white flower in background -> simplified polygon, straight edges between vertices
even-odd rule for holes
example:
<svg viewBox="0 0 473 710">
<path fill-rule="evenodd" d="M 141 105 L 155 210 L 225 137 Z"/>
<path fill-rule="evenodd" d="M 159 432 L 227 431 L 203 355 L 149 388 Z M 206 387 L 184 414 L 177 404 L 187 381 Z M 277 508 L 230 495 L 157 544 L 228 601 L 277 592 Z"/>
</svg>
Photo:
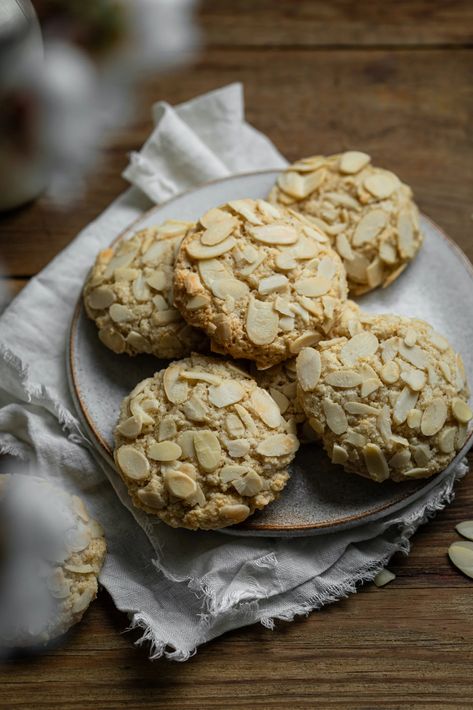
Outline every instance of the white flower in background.
<svg viewBox="0 0 473 710">
<path fill-rule="evenodd" d="M 99 156 L 101 147 L 109 131 L 129 120 L 133 105 L 133 88 L 137 80 L 159 71 L 168 70 L 190 59 L 198 46 L 198 33 L 193 21 L 194 0 L 94 0 L 103 13 L 90 13 L 81 5 L 71 7 L 70 3 L 55 2 L 50 8 L 47 0 L 37 3 L 44 35 L 44 59 L 35 15 L 29 0 L 2 0 L 0 7 L 0 101 L 2 108 L 0 127 L 0 209 L 13 207 L 35 196 L 47 185 L 50 193 L 63 201 L 76 195 L 84 178 Z M 95 27 L 98 16 L 102 22 Z"/>
</svg>

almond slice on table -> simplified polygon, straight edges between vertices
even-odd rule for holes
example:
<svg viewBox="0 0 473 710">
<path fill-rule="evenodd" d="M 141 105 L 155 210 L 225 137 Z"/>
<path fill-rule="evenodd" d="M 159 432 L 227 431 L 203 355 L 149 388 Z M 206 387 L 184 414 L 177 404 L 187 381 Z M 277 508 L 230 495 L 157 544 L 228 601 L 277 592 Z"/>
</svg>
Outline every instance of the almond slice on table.
<svg viewBox="0 0 473 710">
<path fill-rule="evenodd" d="M 458 541 L 451 544 L 448 550 L 448 555 L 452 563 L 462 572 L 467 576 L 473 579 L 473 542 L 462 541 Z"/>
<path fill-rule="evenodd" d="M 376 575 L 373 580 L 374 584 L 378 587 L 384 586 L 392 581 L 396 578 L 396 575 L 389 570 L 390 569 L 385 568 Z"/>
<path fill-rule="evenodd" d="M 470 521 L 465 521 L 460 523 L 456 525 L 456 529 L 459 534 L 471 541 L 473 541 L 473 520 L 468 520 Z"/>
</svg>

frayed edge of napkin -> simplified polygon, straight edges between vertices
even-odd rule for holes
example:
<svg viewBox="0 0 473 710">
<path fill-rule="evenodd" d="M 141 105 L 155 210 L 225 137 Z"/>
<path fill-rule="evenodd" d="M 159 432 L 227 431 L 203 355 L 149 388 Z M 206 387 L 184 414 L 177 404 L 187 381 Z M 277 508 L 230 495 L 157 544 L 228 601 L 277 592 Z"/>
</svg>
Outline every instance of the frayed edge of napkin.
<svg viewBox="0 0 473 710">
<path fill-rule="evenodd" d="M 407 517 L 405 521 L 393 521 L 393 526 L 399 526 L 399 533 L 392 543 L 392 550 L 377 561 L 361 568 L 357 576 L 336 585 L 328 585 L 326 589 L 293 606 L 290 611 L 268 617 L 260 614 L 257 620 L 266 628 L 273 630 L 277 621 L 292 622 L 296 616 L 306 616 L 313 611 L 319 610 L 328 604 L 334 603 L 357 592 L 361 585 L 372 581 L 377 574 L 384 568 L 395 553 L 399 552 L 405 555 L 409 553 L 411 545 L 410 539 L 419 527 L 433 518 L 455 498 L 454 486 L 456 482 L 465 476 L 468 470 L 466 459 L 460 463 L 455 471 L 433 498 L 426 505 L 421 514 L 414 513 Z M 168 659 L 180 662 L 186 661 L 196 653 L 198 648 L 205 640 L 205 634 L 196 643 L 193 649 L 172 648 L 170 644 L 159 637 L 159 633 L 154 630 L 148 616 L 144 613 L 134 613 L 128 630 L 139 630 L 143 633 L 134 645 L 140 646 L 150 643 L 150 660 L 156 660 L 164 656 Z M 209 612 L 201 615 L 201 631 L 207 630 L 214 620 L 223 613 L 240 616 L 240 626 L 251 623 L 260 610 L 261 599 L 247 602 L 232 603 L 230 598 L 227 610 L 216 609 L 213 596 L 203 580 L 194 579 L 188 584 L 194 591 L 202 596 Z M 267 560 L 277 567 L 277 559 Z"/>
</svg>

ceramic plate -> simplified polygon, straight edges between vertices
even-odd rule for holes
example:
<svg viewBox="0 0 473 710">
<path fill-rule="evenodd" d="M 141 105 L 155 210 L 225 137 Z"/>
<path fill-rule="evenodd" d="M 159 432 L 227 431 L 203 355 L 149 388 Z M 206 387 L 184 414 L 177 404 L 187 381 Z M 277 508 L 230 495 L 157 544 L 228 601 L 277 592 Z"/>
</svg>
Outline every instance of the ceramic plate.
<svg viewBox="0 0 473 710">
<path fill-rule="evenodd" d="M 424 482 L 388 483 L 378 484 L 354 475 L 348 475 L 339 467 L 333 466 L 318 445 L 302 446 L 293 464 L 291 479 L 279 500 L 253 516 L 242 525 L 226 529 L 227 533 L 243 535 L 299 535 L 316 534 L 373 520 L 404 505 L 432 487 L 443 477 L 448 475 L 449 469 Z M 392 312 L 425 319 L 447 337 L 464 358 L 467 371 L 473 379 L 473 333 L 470 311 L 465 305 L 473 301 L 473 267 L 456 245 L 430 220 L 423 216 L 422 223 L 426 238 L 420 254 L 395 283 L 385 290 L 377 290 L 358 300 L 364 309 L 373 312 Z M 113 430 L 122 398 L 141 380 L 151 375 L 166 364 L 150 356 L 129 357 L 112 353 L 98 339 L 95 324 L 88 319 L 79 300 L 72 322 L 68 360 L 68 367 L 71 389 L 80 417 L 101 454 L 112 464 Z M 169 218 L 195 220 L 209 208 L 232 199 L 266 196 L 278 172 L 264 171 L 220 180 L 181 195 L 147 212 L 119 237 L 125 238 L 135 231 L 161 222 Z M 453 464 L 465 453 L 473 441 L 471 436 Z"/>
</svg>

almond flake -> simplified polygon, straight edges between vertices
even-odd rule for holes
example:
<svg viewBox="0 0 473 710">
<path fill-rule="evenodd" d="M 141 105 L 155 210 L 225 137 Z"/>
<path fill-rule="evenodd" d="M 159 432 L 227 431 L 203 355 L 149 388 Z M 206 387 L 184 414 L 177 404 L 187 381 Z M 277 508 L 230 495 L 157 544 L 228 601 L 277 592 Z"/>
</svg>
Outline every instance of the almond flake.
<svg viewBox="0 0 473 710">
<path fill-rule="evenodd" d="M 389 478 L 389 469 L 388 464 L 381 449 L 376 444 L 368 443 L 363 449 L 363 454 L 366 466 L 371 477 L 376 481 L 381 482 Z"/>
<path fill-rule="evenodd" d="M 345 234 L 341 233 L 336 236 L 336 249 L 340 256 L 345 259 L 350 260 L 354 258 L 354 254 L 349 242 Z"/>
<path fill-rule="evenodd" d="M 87 302 L 89 306 L 94 309 L 104 309 L 109 307 L 115 300 L 115 295 L 113 291 L 110 287 L 106 286 L 99 286 L 89 293 L 87 297 Z"/>
<path fill-rule="evenodd" d="M 236 414 L 231 413 L 227 415 L 225 422 L 225 426 L 228 433 L 232 436 L 239 438 L 245 435 L 245 429 L 244 425 L 240 419 Z"/>
<path fill-rule="evenodd" d="M 211 430 L 203 430 L 194 433 L 194 447 L 198 461 L 202 469 L 206 472 L 212 472 L 218 467 L 221 457 L 221 447 L 217 437 Z"/>
<path fill-rule="evenodd" d="M 180 433 L 177 437 L 177 444 L 181 447 L 182 453 L 181 457 L 188 458 L 193 458 L 195 454 L 194 443 L 194 434 L 197 433 L 193 430 L 187 430 Z"/>
<path fill-rule="evenodd" d="M 277 183 L 281 190 L 297 200 L 305 199 L 311 193 L 317 189 L 321 184 L 325 176 L 325 171 L 320 169 L 313 173 L 309 173 L 307 177 L 303 177 L 296 172 L 290 170 L 283 173 L 278 177 Z"/>
<path fill-rule="evenodd" d="M 273 305 L 274 305 L 275 310 L 284 315 L 291 317 L 293 313 L 289 301 L 278 296 L 275 301 Z"/>
<path fill-rule="evenodd" d="M 386 443 L 389 443 L 392 439 L 391 418 L 389 409 L 387 405 L 384 405 L 380 411 L 377 417 L 377 427 L 381 435 Z"/>
<path fill-rule="evenodd" d="M 403 472 L 403 476 L 409 478 L 422 478 L 429 477 L 432 473 L 429 468 L 423 467 L 416 467 Z"/>
<path fill-rule="evenodd" d="M 234 278 L 228 278 L 226 277 L 221 279 L 217 279 L 212 282 L 211 287 L 212 293 L 217 297 L 223 299 L 230 297 L 236 300 L 243 299 L 248 295 L 249 291 L 248 285 L 242 281 Z"/>
<path fill-rule="evenodd" d="M 319 252 L 319 243 L 311 239 L 307 239 L 303 237 L 300 237 L 297 243 L 290 250 L 294 258 L 302 260 L 312 259 L 312 258 L 316 257 Z"/>
<path fill-rule="evenodd" d="M 250 414 L 245 407 L 239 404 L 235 404 L 235 410 L 250 434 L 256 435 L 258 430 L 256 425 Z"/>
<path fill-rule="evenodd" d="M 388 215 L 384 210 L 378 209 L 373 209 L 364 215 L 359 222 L 355 230 L 352 241 L 353 246 L 359 246 L 367 242 L 372 242 L 385 227 L 388 220 Z"/>
<path fill-rule="evenodd" d="M 283 415 L 288 409 L 290 404 L 290 400 L 286 397 L 284 393 L 279 390 L 274 388 L 270 388 L 269 391 L 271 396 L 274 400 L 278 406 L 281 414 Z"/>
<path fill-rule="evenodd" d="M 332 431 L 336 434 L 342 434 L 348 429 L 348 422 L 345 413 L 340 405 L 331 401 L 330 399 L 326 398 L 323 401 L 323 409 L 326 419 L 327 424 Z"/>
<path fill-rule="evenodd" d="M 410 428 L 419 428 L 421 423 L 422 415 L 421 410 L 417 409 L 412 409 L 408 412 L 407 419 L 407 423 Z"/>
<path fill-rule="evenodd" d="M 383 366 L 380 372 L 380 376 L 383 381 L 387 384 L 393 384 L 398 381 L 400 374 L 400 370 L 398 364 L 394 360 L 390 360 Z"/>
<path fill-rule="evenodd" d="M 159 423 L 159 432 L 158 437 L 160 441 L 173 438 L 177 432 L 175 421 L 172 417 L 168 416 L 161 419 Z"/>
<path fill-rule="evenodd" d="M 448 554 L 451 561 L 456 567 L 468 577 L 473 578 L 473 542 L 458 541 L 451 544 L 448 550 Z"/>
<path fill-rule="evenodd" d="M 382 587 L 386 585 L 395 579 L 396 575 L 387 569 L 383 569 L 375 576 L 373 580 L 374 584 L 378 587 Z"/>
<path fill-rule="evenodd" d="M 164 260 L 167 254 L 171 253 L 171 249 L 169 243 L 165 241 L 157 241 L 152 243 L 145 253 L 142 258 L 144 265 L 155 265 Z"/>
<path fill-rule="evenodd" d="M 297 263 L 292 253 L 286 252 L 279 252 L 275 258 L 275 263 L 276 267 L 283 271 L 288 271 L 297 267 Z"/>
<path fill-rule="evenodd" d="M 356 387 L 362 383 L 362 378 L 360 374 L 353 370 L 339 370 L 329 373 L 325 378 L 325 382 L 332 386 L 342 388 L 351 388 Z"/>
<path fill-rule="evenodd" d="M 255 204 L 253 200 L 245 199 L 235 200 L 229 202 L 228 205 L 229 207 L 242 216 L 253 225 L 261 225 L 262 221 L 257 215 L 253 208 Z"/>
<path fill-rule="evenodd" d="M 223 483 L 228 483 L 239 478 L 243 477 L 248 471 L 248 467 L 236 464 L 230 464 L 222 467 L 219 472 L 219 477 Z"/>
<path fill-rule="evenodd" d="M 262 295 L 266 295 L 270 294 L 274 292 L 281 291 L 286 289 L 288 285 L 288 280 L 285 275 L 279 274 L 274 274 L 261 280 L 258 285 L 258 292 Z"/>
<path fill-rule="evenodd" d="M 335 443 L 332 449 L 332 454 L 331 459 L 333 464 L 341 465 L 345 464 L 348 459 L 348 453 L 345 448 Z"/>
<path fill-rule="evenodd" d="M 142 427 L 142 422 L 140 418 L 133 415 L 122 422 L 117 426 L 117 431 L 124 436 L 128 438 L 136 438 L 141 431 Z"/>
<path fill-rule="evenodd" d="M 252 227 L 248 227 L 248 233 L 256 240 L 265 244 L 274 245 L 294 244 L 298 240 L 299 236 L 297 230 L 291 225 L 284 223 L 272 223 L 267 225 Z"/>
<path fill-rule="evenodd" d="M 251 297 L 248 308 L 246 322 L 246 329 L 248 337 L 253 344 L 258 345 L 266 345 L 272 343 L 277 336 L 278 332 L 278 316 L 270 302 L 263 302 Z"/>
<path fill-rule="evenodd" d="M 409 347 L 413 347 L 416 343 L 417 339 L 417 333 L 414 328 L 410 327 L 408 327 L 406 331 L 406 333 L 404 337 L 404 341 L 405 345 Z"/>
<path fill-rule="evenodd" d="M 458 533 L 469 540 L 473 540 L 473 521 L 465 521 L 456 525 L 456 529 Z"/>
<path fill-rule="evenodd" d="M 383 282 L 384 274 L 384 268 L 382 262 L 377 256 L 370 264 L 367 268 L 366 273 L 367 277 L 368 285 L 373 289 L 379 286 Z"/>
<path fill-rule="evenodd" d="M 243 439 L 234 439 L 236 440 L 228 441 L 226 445 L 229 455 L 233 458 L 240 458 L 244 456 L 249 452 L 250 448 L 250 444 L 247 440 Z"/>
<path fill-rule="evenodd" d="M 372 158 L 366 153 L 358 151 L 347 151 L 341 155 L 339 165 L 340 172 L 347 174 L 355 174 L 368 165 Z"/>
<path fill-rule="evenodd" d="M 115 282 L 129 282 L 134 280 L 140 273 L 138 269 L 123 267 L 124 268 L 119 268 L 115 270 L 114 274 L 114 278 Z"/>
<path fill-rule="evenodd" d="M 323 276 L 309 277 L 311 278 L 300 279 L 295 282 L 295 290 L 300 295 L 312 298 L 321 296 L 327 293 L 331 287 L 331 281 Z"/>
<path fill-rule="evenodd" d="M 386 172 L 377 172 L 379 173 L 372 174 L 366 177 L 364 181 L 364 187 L 375 197 L 379 199 L 385 199 L 389 197 L 397 187 L 396 181 L 394 180 L 393 176 Z"/>
<path fill-rule="evenodd" d="M 121 268 L 127 267 L 131 264 L 138 252 L 138 248 L 133 248 L 133 249 L 125 253 L 116 254 L 110 261 L 107 266 L 103 274 L 103 278 L 106 279 L 110 278 L 114 273 L 116 269 Z"/>
<path fill-rule="evenodd" d="M 109 309 L 109 313 L 112 320 L 117 323 L 128 322 L 133 320 L 134 316 L 131 310 L 130 311 L 127 307 L 120 304 L 114 303 Z"/>
<path fill-rule="evenodd" d="M 235 238 L 229 237 L 223 241 L 213 246 L 207 246 L 196 240 L 189 242 L 186 246 L 186 250 L 190 257 L 197 260 L 205 260 L 218 257 L 232 250 L 237 243 Z"/>
<path fill-rule="evenodd" d="M 455 441 L 457 433 L 457 427 L 451 426 L 443 430 L 439 433 L 438 442 L 438 446 L 441 452 L 446 453 L 452 453 L 455 449 Z"/>
<path fill-rule="evenodd" d="M 249 515 L 251 511 L 249 507 L 245 505 L 241 504 L 228 504 L 223 506 L 220 510 L 220 514 L 224 520 L 228 520 L 233 524 L 239 523 L 245 520 Z"/>
<path fill-rule="evenodd" d="M 145 480 L 149 475 L 149 462 L 142 452 L 130 445 L 124 445 L 119 448 L 117 452 L 117 462 L 122 472 L 129 478 L 133 480 Z"/>
<path fill-rule="evenodd" d="M 177 237 L 183 235 L 193 223 L 188 221 L 174 220 L 171 219 L 166 221 L 158 227 L 158 233 L 160 238 Z"/>
<path fill-rule="evenodd" d="M 325 199 L 334 204 L 337 205 L 358 211 L 360 207 L 359 203 L 353 198 L 349 195 L 345 193 L 332 192 L 328 192 L 324 194 Z"/>
<path fill-rule="evenodd" d="M 251 401 L 254 411 L 269 428 L 277 428 L 281 423 L 281 413 L 277 404 L 268 392 L 258 387 L 251 393 Z"/>
<path fill-rule="evenodd" d="M 179 366 L 175 365 L 171 365 L 164 371 L 163 382 L 165 393 L 169 401 L 175 404 L 180 404 L 186 401 L 188 397 L 188 386 L 187 382 L 180 380 L 181 370 Z"/>
<path fill-rule="evenodd" d="M 209 388 L 209 401 L 215 406 L 219 408 L 230 406 L 230 405 L 240 401 L 244 396 L 245 392 L 241 384 L 235 381 L 226 380 L 217 385 L 214 385 Z"/>
<path fill-rule="evenodd" d="M 455 419 L 461 423 L 466 424 L 469 422 L 473 415 L 473 413 L 467 403 L 463 400 L 459 398 L 455 398 L 452 403 L 452 412 Z"/>
<path fill-rule="evenodd" d="M 344 442 L 352 445 L 356 447 L 363 447 L 366 445 L 367 441 L 366 437 L 355 431 L 351 429 L 348 429 L 344 437 Z"/>
<path fill-rule="evenodd" d="M 419 370 L 407 370 L 401 373 L 401 379 L 414 391 L 418 391 L 422 390 L 425 385 L 426 381 L 426 377 L 424 372 Z"/>
<path fill-rule="evenodd" d="M 207 421 L 208 411 L 202 400 L 195 394 L 193 394 L 190 399 L 185 402 L 182 406 L 182 410 L 187 418 L 193 421 L 198 422 L 202 422 Z"/>
<path fill-rule="evenodd" d="M 393 455 L 389 461 L 390 466 L 397 469 L 402 468 L 410 463 L 411 457 L 410 451 L 408 449 L 404 449 L 397 452 Z"/>
<path fill-rule="evenodd" d="M 438 397 L 433 399 L 432 399 L 424 411 L 422 416 L 421 427 L 422 434 L 425 436 L 431 436 L 440 431 L 446 420 L 448 412 L 447 406 L 442 398 Z"/>
<path fill-rule="evenodd" d="M 448 349 L 449 345 L 448 341 L 442 336 L 435 331 L 431 331 L 429 335 L 429 339 L 434 346 L 440 351 L 443 352 Z"/>
<path fill-rule="evenodd" d="M 428 358 L 426 354 L 420 347 L 416 346 L 410 347 L 406 346 L 402 340 L 399 344 L 399 354 L 408 362 L 418 368 L 423 370 L 427 368 L 428 362 Z"/>
<path fill-rule="evenodd" d="M 157 461 L 173 461 L 179 458 L 182 454 L 182 450 L 180 446 L 173 441 L 164 441 L 152 443 L 148 448 L 148 457 Z"/>
<path fill-rule="evenodd" d="M 319 352 L 310 347 L 306 347 L 301 350 L 297 358 L 296 365 L 296 369 L 298 381 L 303 391 L 313 391 L 319 382 L 321 371 L 321 360 Z"/>
<path fill-rule="evenodd" d="M 419 444 L 413 448 L 413 456 L 417 466 L 422 467 L 426 466 L 432 458 L 433 454 L 431 448 L 426 444 Z"/>
<path fill-rule="evenodd" d="M 385 364 L 393 359 L 397 355 L 399 351 L 400 339 L 397 337 L 392 337 L 385 341 L 381 345 L 381 358 Z"/>
<path fill-rule="evenodd" d="M 382 241 L 379 247 L 379 256 L 382 261 L 387 264 L 391 265 L 397 263 L 397 251 L 394 245 L 387 241 Z"/>
<path fill-rule="evenodd" d="M 179 471 L 176 470 L 165 473 L 163 476 L 164 483 L 171 494 L 176 497 L 185 500 L 196 493 L 197 486 L 195 481 L 187 475 Z"/>
<path fill-rule="evenodd" d="M 203 227 L 208 229 L 212 225 L 219 222 L 228 220 L 229 216 L 229 213 L 221 209 L 217 208 L 211 208 L 199 219 L 200 223 Z"/>
<path fill-rule="evenodd" d="M 249 471 L 244 477 L 233 480 L 232 484 L 239 494 L 243 496 L 254 496 L 262 490 L 263 482 L 260 476 L 254 471 Z"/>
<path fill-rule="evenodd" d="M 204 307 L 208 306 L 210 302 L 210 298 L 206 295 L 202 294 L 202 295 L 198 294 L 189 300 L 186 305 L 187 310 L 197 310 Z"/>
<path fill-rule="evenodd" d="M 374 415 L 378 415 L 380 411 L 379 409 L 366 404 L 362 402 L 354 401 L 349 401 L 344 404 L 345 409 L 349 414 L 356 415 L 364 415 L 369 416 Z"/>
<path fill-rule="evenodd" d="M 406 419 L 409 411 L 414 408 L 417 402 L 418 396 L 418 392 L 414 392 L 407 386 L 402 389 L 397 398 L 393 414 L 394 421 L 398 424 L 403 423 Z"/>
<path fill-rule="evenodd" d="M 366 331 L 362 331 L 351 338 L 342 348 L 340 352 L 340 358 L 345 366 L 352 366 L 360 358 L 366 358 L 375 354 L 378 348 L 379 342 L 375 335 Z"/>
<path fill-rule="evenodd" d="M 327 243 L 329 240 L 325 233 L 319 228 L 317 224 L 312 225 L 314 226 L 303 226 L 302 230 L 305 235 L 310 238 L 320 243 Z M 309 219 L 312 221 L 313 218 L 309 215 L 305 215 L 305 219 Z M 300 217 L 300 214 L 296 213 L 292 210 L 288 210 L 293 214 Z"/>
<path fill-rule="evenodd" d="M 366 283 L 367 279 L 367 274 L 366 274 L 369 263 L 368 259 L 360 253 L 356 253 L 352 260 L 346 260 L 344 263 L 346 269 L 347 275 L 356 281 L 362 283 Z"/>
<path fill-rule="evenodd" d="M 152 314 L 152 321 L 154 325 L 162 326 L 166 325 L 180 321 L 182 317 L 180 313 L 177 309 L 167 309 L 169 310 L 157 311 Z"/>
<path fill-rule="evenodd" d="M 295 323 L 294 317 L 290 317 L 286 316 L 279 319 L 279 325 L 280 329 L 284 332 L 290 332 L 294 329 Z"/>
<path fill-rule="evenodd" d="M 288 434 L 275 434 L 266 438 L 257 445 L 256 450 L 258 454 L 268 457 L 276 457 L 292 455 L 296 452 L 299 446 L 299 442 L 295 436 Z"/>
<path fill-rule="evenodd" d="M 382 385 L 378 378 L 373 379 L 368 379 L 364 380 L 361 386 L 361 396 L 366 397 L 368 396 L 378 389 Z"/>
<path fill-rule="evenodd" d="M 236 220 L 228 214 L 227 219 L 212 223 L 203 233 L 200 238 L 201 244 L 208 246 L 213 246 L 220 243 L 229 236 L 235 228 L 237 224 Z"/>
<path fill-rule="evenodd" d="M 404 211 L 399 214 L 397 224 L 397 234 L 398 248 L 401 255 L 404 259 L 412 259 L 416 251 L 416 245 L 414 239 L 414 227 L 410 216 L 407 211 Z"/>
</svg>

